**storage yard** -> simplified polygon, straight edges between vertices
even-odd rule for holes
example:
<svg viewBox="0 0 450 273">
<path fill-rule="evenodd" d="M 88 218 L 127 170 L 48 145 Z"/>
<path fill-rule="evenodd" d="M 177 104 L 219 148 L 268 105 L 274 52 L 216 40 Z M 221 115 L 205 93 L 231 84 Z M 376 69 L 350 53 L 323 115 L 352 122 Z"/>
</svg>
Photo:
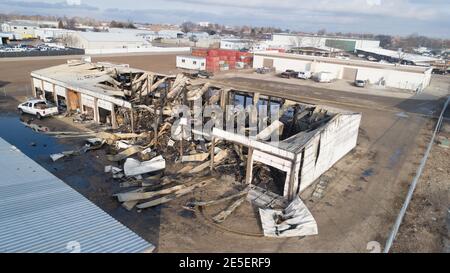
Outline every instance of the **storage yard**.
<svg viewBox="0 0 450 273">
<path fill-rule="evenodd" d="M 270 75 L 253 76 L 236 70 L 227 77 L 224 63 L 231 65 L 242 57 L 204 51 L 200 57 L 212 60 L 211 69 L 226 74 L 207 79 L 192 79 L 178 72 L 175 54 L 92 58 L 92 63 L 60 57 L 42 59 L 2 60 L 0 86 L 1 126 L 9 126 L 10 131 L 2 130 L 1 136 L 127 227 L 155 246 L 157 252 L 240 252 L 245 251 L 268 252 L 368 252 L 368 243 L 374 241 L 383 246 L 391 229 L 426 146 L 444 97 L 449 94 L 449 78 L 444 76 L 431 76 L 431 82 L 419 95 L 387 89 L 377 93 L 376 89 L 341 88 L 312 86 L 295 79 L 271 79 Z M 199 142 L 171 139 L 170 128 L 175 126 L 167 111 L 181 100 L 199 99 L 206 105 L 247 104 L 252 102 L 267 106 L 270 114 L 272 105 L 280 105 L 288 119 L 280 118 L 283 126 L 273 120 L 267 124 L 271 134 L 278 131 L 282 145 L 275 149 L 261 134 L 256 141 L 220 130 L 212 131 L 213 140 Z M 312 219 L 308 227 L 309 237 L 266 238 L 257 207 L 283 207 L 298 194 Z M 39 137 L 46 132 L 35 132 L 21 124 L 15 112 L 18 104 L 31 95 L 43 96 L 68 109 L 82 111 L 41 120 L 23 114 L 21 120 L 36 130 L 47 128 L 57 145 L 53 147 Z M 445 243 L 445 214 L 440 213 L 426 226 L 439 232 L 440 236 L 419 237 L 429 231 L 416 234 L 415 251 L 441 251 Z M 411 229 L 417 228 L 406 216 L 393 251 L 411 251 L 407 237 Z M 444 165 L 427 166 L 423 179 L 434 179 L 444 172 L 448 157 L 437 154 Z M 106 143 L 97 143 L 85 152 L 79 152 L 89 138 L 103 139 Z M 408 212 L 413 215 L 428 206 L 414 200 Z M 427 184 L 427 191 L 431 196 L 447 186 Z M 148 94 L 166 94 L 166 100 Z M 291 113 L 293 113 L 299 127 L 293 126 Z M 444 145 L 434 152 L 445 153 Z M 147 168 L 155 168 L 151 175 L 146 174 Z M 19 131 L 25 138 L 14 138 Z M 155 118 L 162 113 L 164 119 Z"/>
</svg>

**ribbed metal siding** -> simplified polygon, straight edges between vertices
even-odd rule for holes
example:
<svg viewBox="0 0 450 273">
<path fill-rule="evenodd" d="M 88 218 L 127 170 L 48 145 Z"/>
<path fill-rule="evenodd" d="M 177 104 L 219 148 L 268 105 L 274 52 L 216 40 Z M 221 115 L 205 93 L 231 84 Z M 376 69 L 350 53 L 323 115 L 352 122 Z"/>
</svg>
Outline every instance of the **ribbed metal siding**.
<svg viewBox="0 0 450 273">
<path fill-rule="evenodd" d="M 120 252 L 142 252 L 151 250 L 155 247 L 124 226 L 59 179 L 50 173 L 0 137 L 0 252 L 71 252 L 66 247 L 69 242 L 74 241 L 79 243 L 82 253 L 95 252 L 113 253 Z"/>
</svg>

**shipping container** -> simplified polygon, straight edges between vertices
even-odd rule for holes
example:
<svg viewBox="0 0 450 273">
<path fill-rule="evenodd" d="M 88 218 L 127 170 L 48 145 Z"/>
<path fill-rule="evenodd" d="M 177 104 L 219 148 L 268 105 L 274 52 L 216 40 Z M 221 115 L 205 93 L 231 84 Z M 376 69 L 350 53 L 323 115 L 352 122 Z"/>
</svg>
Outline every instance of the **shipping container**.
<svg viewBox="0 0 450 273">
<path fill-rule="evenodd" d="M 252 64 L 252 54 L 247 52 L 242 52 L 234 50 L 218 49 L 196 49 L 192 51 L 192 55 L 206 58 L 206 70 L 212 72 L 216 72 L 220 70 L 224 71 L 229 70 L 236 69 L 236 67 L 242 68 L 245 67 L 250 67 Z M 240 62 L 239 66 L 236 62 Z"/>
</svg>

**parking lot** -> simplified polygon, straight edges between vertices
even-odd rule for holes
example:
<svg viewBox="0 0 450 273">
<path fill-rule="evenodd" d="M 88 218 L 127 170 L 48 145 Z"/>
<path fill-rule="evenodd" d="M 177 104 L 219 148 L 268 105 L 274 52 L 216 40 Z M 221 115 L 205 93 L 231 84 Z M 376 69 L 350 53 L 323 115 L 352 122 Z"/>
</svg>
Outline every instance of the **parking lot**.
<svg viewBox="0 0 450 273">
<path fill-rule="evenodd" d="M 39 40 L 26 40 L 24 41 L 14 41 L 7 44 L 0 45 L 0 58 L 17 57 L 26 57 L 47 56 L 70 55 L 83 55 L 85 51 L 81 49 L 69 48 L 56 43 L 45 43 Z"/>
</svg>

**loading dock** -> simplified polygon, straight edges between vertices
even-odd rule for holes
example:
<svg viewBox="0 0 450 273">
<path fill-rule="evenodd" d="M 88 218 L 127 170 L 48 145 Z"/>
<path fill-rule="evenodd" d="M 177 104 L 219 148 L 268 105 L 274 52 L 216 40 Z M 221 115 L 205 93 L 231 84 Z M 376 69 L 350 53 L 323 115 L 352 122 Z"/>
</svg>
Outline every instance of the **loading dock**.
<svg viewBox="0 0 450 273">
<path fill-rule="evenodd" d="M 354 68 L 344 67 L 343 72 L 343 76 L 341 77 L 345 80 L 348 80 L 353 82 L 354 81 L 356 80 L 358 70 Z"/>
<path fill-rule="evenodd" d="M 269 68 L 273 68 L 273 59 L 271 59 L 265 58 L 263 61 L 263 66 Z"/>
</svg>

